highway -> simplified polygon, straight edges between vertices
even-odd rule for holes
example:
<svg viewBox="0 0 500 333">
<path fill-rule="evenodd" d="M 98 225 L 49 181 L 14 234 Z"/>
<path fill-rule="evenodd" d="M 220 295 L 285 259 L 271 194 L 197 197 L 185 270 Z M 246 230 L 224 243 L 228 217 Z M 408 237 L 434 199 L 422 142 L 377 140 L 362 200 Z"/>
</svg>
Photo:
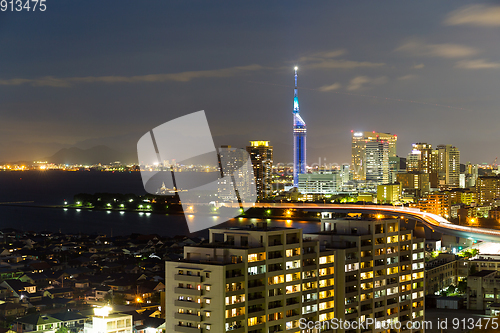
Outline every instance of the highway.
<svg viewBox="0 0 500 333">
<path fill-rule="evenodd" d="M 256 203 L 254 204 L 243 204 L 242 208 L 269 208 L 290 209 L 323 212 L 363 213 L 376 214 L 380 214 L 396 216 L 401 216 L 419 221 L 435 231 L 443 234 L 466 238 L 471 238 L 477 240 L 500 242 L 500 230 L 489 229 L 485 228 L 465 226 L 461 226 L 451 223 L 441 216 L 421 211 L 419 209 L 403 207 L 378 205 L 330 204 L 298 203 Z"/>
</svg>

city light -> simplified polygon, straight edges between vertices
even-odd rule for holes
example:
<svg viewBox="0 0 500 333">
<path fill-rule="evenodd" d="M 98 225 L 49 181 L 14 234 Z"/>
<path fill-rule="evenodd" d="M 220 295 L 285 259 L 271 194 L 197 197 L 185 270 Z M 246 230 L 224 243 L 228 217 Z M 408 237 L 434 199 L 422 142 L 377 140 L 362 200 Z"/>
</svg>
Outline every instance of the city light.
<svg viewBox="0 0 500 333">
<path fill-rule="evenodd" d="M 96 316 L 105 317 L 109 316 L 109 314 L 112 310 L 112 308 L 108 306 L 103 306 L 105 307 L 95 308 L 94 309 L 94 313 Z"/>
</svg>

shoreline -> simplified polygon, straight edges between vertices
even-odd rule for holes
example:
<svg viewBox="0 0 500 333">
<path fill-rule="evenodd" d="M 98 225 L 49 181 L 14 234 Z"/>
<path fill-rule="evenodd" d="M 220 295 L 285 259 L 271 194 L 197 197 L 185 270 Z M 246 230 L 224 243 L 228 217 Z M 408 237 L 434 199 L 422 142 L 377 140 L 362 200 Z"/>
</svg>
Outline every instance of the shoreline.
<svg viewBox="0 0 500 333">
<path fill-rule="evenodd" d="M 68 205 L 51 205 L 27 204 L 34 201 L 27 201 L 24 203 L 0 203 L 0 206 L 15 207 L 40 208 L 62 209 L 81 210 L 91 211 L 108 212 L 114 212 L 143 213 L 147 213 L 154 214 L 183 216 L 185 212 L 163 212 L 148 210 L 120 209 L 107 209 L 103 208 L 83 207 L 76 207 Z M 255 218 L 265 220 L 267 219 L 282 220 L 309 221 L 312 222 L 320 222 L 320 218 L 304 217 L 286 217 L 274 215 L 268 216 L 261 216 L 254 214 L 247 214 L 234 217 L 235 218 Z M 217 214 L 201 214 L 199 215 L 212 216 L 220 216 Z"/>
</svg>

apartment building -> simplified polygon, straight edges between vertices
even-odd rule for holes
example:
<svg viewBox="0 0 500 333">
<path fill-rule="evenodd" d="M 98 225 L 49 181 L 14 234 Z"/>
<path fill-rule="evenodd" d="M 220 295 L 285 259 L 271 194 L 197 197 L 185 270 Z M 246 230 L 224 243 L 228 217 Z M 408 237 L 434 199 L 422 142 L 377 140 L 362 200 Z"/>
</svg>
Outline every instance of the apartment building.
<svg viewBox="0 0 500 333">
<path fill-rule="evenodd" d="M 302 229 L 280 228 L 270 228 L 263 226 L 250 228 L 210 229 L 209 244 L 193 247 L 187 245 L 184 249 L 184 260 L 166 262 L 166 315 L 168 332 L 253 332 L 299 332 L 299 319 L 305 317 L 313 321 L 333 319 L 333 250 L 319 254 L 317 242 L 303 240 Z"/>
<path fill-rule="evenodd" d="M 302 229 L 286 228 L 272 228 L 262 225 L 249 228 L 210 229 L 209 243 L 202 245 L 185 247 L 183 260 L 166 262 L 166 318 L 167 332 L 231 332 L 235 333 L 301 332 L 299 320 L 310 322 L 325 322 L 335 318 L 345 320 L 362 320 L 368 318 L 390 322 L 423 320 L 424 298 L 424 240 L 413 238 L 412 231 L 399 230 L 399 219 L 370 219 L 366 218 L 362 220 L 325 220 L 322 230 L 317 233 L 303 234 Z M 371 328 L 380 333 L 380 329 Z"/>
<path fill-rule="evenodd" d="M 483 310 L 487 309 L 489 305 L 500 302 L 500 296 L 497 291 L 500 287 L 500 273 L 495 270 L 483 270 L 470 275 L 467 280 L 467 308 L 471 310 Z"/>
<path fill-rule="evenodd" d="M 467 265 L 467 261 L 461 258 L 459 258 L 454 254 L 450 254 L 440 253 L 436 258 L 432 259 L 425 263 L 426 295 L 432 295 L 446 289 L 451 285 L 458 286 L 458 282 L 466 278 L 468 274 Z"/>
<path fill-rule="evenodd" d="M 404 328 L 406 322 L 424 321 L 424 251 L 425 244 L 424 239 L 413 237 L 413 231 L 400 229 L 399 219 L 387 218 L 381 215 L 338 219 L 330 219 L 328 214 L 323 213 L 325 217 L 322 221 L 322 232 L 315 234 L 309 234 L 305 236 L 318 241 L 321 246 L 321 250 L 326 249 L 332 250 L 335 254 L 335 271 L 336 317 L 349 321 L 372 319 L 379 322 L 393 323 L 398 322 L 402 323 Z M 371 327 L 373 332 L 382 330 Z M 420 331 L 413 328 L 414 333 Z M 357 332 L 355 330 L 345 332 Z"/>
</svg>

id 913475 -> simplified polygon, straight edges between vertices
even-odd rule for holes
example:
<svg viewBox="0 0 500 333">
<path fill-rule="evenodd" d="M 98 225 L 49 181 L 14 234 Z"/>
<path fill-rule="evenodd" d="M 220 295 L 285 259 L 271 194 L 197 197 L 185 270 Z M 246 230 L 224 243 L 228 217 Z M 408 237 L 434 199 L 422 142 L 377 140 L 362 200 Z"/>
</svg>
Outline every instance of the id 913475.
<svg viewBox="0 0 500 333">
<path fill-rule="evenodd" d="M 5 12 L 29 12 L 42 11 L 42 12 L 47 10 L 46 0 L 0 0 L 0 11 Z"/>
</svg>

